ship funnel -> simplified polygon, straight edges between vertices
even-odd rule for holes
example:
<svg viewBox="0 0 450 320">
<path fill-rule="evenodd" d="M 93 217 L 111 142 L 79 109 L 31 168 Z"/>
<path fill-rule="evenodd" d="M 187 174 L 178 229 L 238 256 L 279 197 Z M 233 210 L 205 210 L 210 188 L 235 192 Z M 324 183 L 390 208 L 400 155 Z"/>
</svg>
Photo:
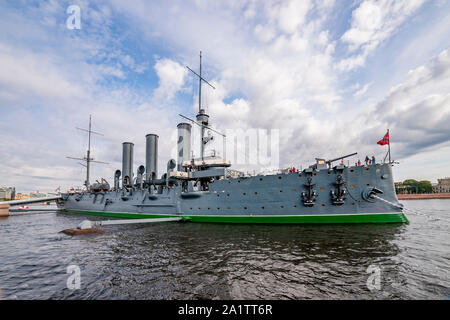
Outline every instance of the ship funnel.
<svg viewBox="0 0 450 320">
<path fill-rule="evenodd" d="M 130 186 L 132 185 L 133 177 L 133 158 L 134 144 L 130 142 L 124 142 L 123 145 L 122 169 L 123 178 L 122 181 L 122 186 Z"/>
<path fill-rule="evenodd" d="M 120 180 L 121 172 L 120 170 L 116 170 L 115 172 L 114 179 L 114 187 L 115 191 L 119 190 L 119 186 Z"/>
<path fill-rule="evenodd" d="M 178 131 L 178 140 L 177 145 L 178 157 L 178 161 L 177 171 L 183 171 L 182 163 L 186 161 L 190 161 L 191 149 L 191 130 L 192 126 L 188 123 L 180 123 L 177 125 Z"/>
<path fill-rule="evenodd" d="M 146 137 L 146 163 L 145 167 L 146 171 L 146 181 L 149 182 L 149 183 L 157 178 L 158 168 L 157 170 L 158 152 L 158 135 L 154 134 L 147 134 Z"/>
</svg>

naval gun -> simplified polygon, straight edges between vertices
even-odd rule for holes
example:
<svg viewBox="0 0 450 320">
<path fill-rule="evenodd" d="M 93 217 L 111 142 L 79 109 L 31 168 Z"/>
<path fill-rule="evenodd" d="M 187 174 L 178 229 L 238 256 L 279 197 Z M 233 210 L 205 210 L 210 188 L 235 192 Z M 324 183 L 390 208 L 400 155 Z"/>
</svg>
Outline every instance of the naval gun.
<svg viewBox="0 0 450 320">
<path fill-rule="evenodd" d="M 327 164 L 329 169 L 330 167 L 331 169 L 331 164 L 336 161 L 340 160 L 353 156 L 357 154 L 357 152 L 350 154 L 336 158 L 330 160 L 326 160 L 321 158 L 315 158 L 317 163 L 311 166 L 310 167 L 310 168 L 318 170 L 323 169 L 327 169 Z"/>
</svg>

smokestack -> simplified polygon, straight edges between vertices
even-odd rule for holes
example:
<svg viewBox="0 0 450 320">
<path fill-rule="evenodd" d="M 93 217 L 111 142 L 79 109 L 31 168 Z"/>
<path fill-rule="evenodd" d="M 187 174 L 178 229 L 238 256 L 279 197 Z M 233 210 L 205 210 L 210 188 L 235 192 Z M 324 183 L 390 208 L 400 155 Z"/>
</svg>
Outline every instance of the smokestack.
<svg viewBox="0 0 450 320">
<path fill-rule="evenodd" d="M 192 126 L 188 123 L 180 123 L 177 125 L 178 131 L 178 140 L 177 144 L 178 158 L 178 163 L 177 170 L 181 172 L 183 168 L 182 163 L 186 161 L 190 161 L 191 147 L 191 130 Z"/>
<path fill-rule="evenodd" d="M 158 168 L 157 170 L 158 152 L 158 135 L 154 134 L 147 134 L 146 137 L 146 163 L 145 167 L 146 171 L 146 181 L 148 182 L 152 181 L 157 178 Z"/>
<path fill-rule="evenodd" d="M 130 142 L 124 142 L 123 145 L 122 169 L 123 178 L 122 181 L 122 186 L 130 186 L 132 185 L 133 177 L 133 156 L 134 144 Z"/>
</svg>

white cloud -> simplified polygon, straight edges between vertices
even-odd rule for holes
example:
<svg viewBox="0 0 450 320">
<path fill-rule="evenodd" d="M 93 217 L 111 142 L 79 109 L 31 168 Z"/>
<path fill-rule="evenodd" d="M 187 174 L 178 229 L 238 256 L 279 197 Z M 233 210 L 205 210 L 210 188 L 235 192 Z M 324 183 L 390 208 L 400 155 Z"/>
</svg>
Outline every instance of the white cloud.
<svg viewBox="0 0 450 320">
<path fill-rule="evenodd" d="M 365 84 L 361 89 L 360 89 L 353 94 L 353 97 L 358 98 L 359 98 L 365 94 L 367 92 L 369 88 L 372 84 L 372 83 L 373 82 Z"/>
<path fill-rule="evenodd" d="M 409 72 L 404 82 L 392 88 L 389 94 L 376 106 L 376 120 L 388 127 L 392 127 L 396 132 L 397 141 L 399 142 L 398 153 L 402 158 L 418 153 L 422 150 L 435 150 L 442 143 L 450 143 L 450 131 L 447 126 L 450 121 L 450 57 L 449 48 L 431 60 L 429 64 L 417 68 Z"/>
<path fill-rule="evenodd" d="M 164 168 L 174 145 L 169 139 L 175 127 L 179 106 L 174 103 L 178 93 L 186 87 L 186 69 L 183 64 L 197 66 L 198 49 L 204 52 L 204 73 L 217 89 L 213 92 L 205 87 L 203 96 L 214 126 L 221 130 L 257 128 L 281 130 L 280 159 L 282 165 L 310 164 L 318 155 L 329 158 L 357 150 L 381 158 L 385 150 L 376 144 L 388 127 L 392 130 L 394 157 L 405 159 L 415 152 L 436 152 L 436 148 L 449 142 L 444 123 L 448 120 L 448 51 L 444 52 L 430 63 L 411 71 L 400 85 L 393 87 L 381 102 L 370 106 L 365 104 L 354 110 L 348 110 L 342 87 L 347 80 L 345 71 L 364 65 L 366 56 L 383 41 L 408 17 L 418 8 L 418 2 L 392 4 L 385 1 L 369 2 L 380 6 L 380 15 L 365 23 L 363 10 L 353 16 L 352 28 L 368 31 L 367 35 L 349 33 L 344 40 L 353 50 L 350 57 L 343 59 L 335 52 L 336 42 L 330 24 L 334 1 L 280 2 L 237 2 L 155 3 L 137 0 L 133 2 L 113 1 L 112 7 L 101 9 L 108 14 L 92 14 L 102 31 L 66 41 L 59 39 L 65 45 L 35 49 L 24 41 L 0 40 L 0 67 L 6 72 L 0 73 L 1 132 L 8 132 L 10 139 L 0 147 L 0 161 L 9 165 L 0 169 L 3 183 L 13 184 L 21 174 L 21 186 L 29 184 L 24 176 L 34 176 L 32 185 L 54 187 L 61 177 L 67 177 L 66 183 L 78 183 L 83 180 L 81 168 L 63 157 L 83 155 L 85 139 L 70 127 L 83 126 L 91 112 L 94 118 L 94 128 L 104 133 L 106 138 L 96 139 L 94 154 L 97 159 L 112 162 L 108 167 L 95 166 L 93 174 L 111 179 L 115 168 L 120 167 L 122 141 L 130 140 L 136 143 L 136 164 L 143 161 L 145 133 L 160 134 L 160 168 Z M 146 67 L 110 33 L 111 16 L 126 17 L 129 25 L 123 25 L 139 35 L 140 45 L 157 43 L 176 55 L 159 57 L 154 66 L 159 86 L 146 95 L 134 89 L 129 70 L 137 72 Z M 380 79 L 351 79 L 359 85 L 351 88 L 349 97 L 360 98 L 377 87 L 379 80 Z M 28 30 L 39 43 L 46 44 L 44 37 L 34 37 L 46 34 L 48 26 L 34 28 L 31 23 L 18 32 L 25 40 Z M 342 63 L 344 72 L 338 75 L 333 67 Z M 112 85 L 104 84 L 118 77 L 122 80 Z M 3 106 L 14 108 L 14 112 L 7 114 Z M 107 19 L 106 26 L 102 24 L 102 17 Z M 46 180 L 38 177 L 49 177 L 55 180 Z"/>
<path fill-rule="evenodd" d="M 292 34 L 297 31 L 301 25 L 305 23 L 306 16 L 311 7 L 311 1 L 307 0 L 291 0 L 279 4 L 278 6 L 271 8 L 271 11 L 275 11 L 276 19 L 278 23 L 280 29 L 284 32 Z"/>
<path fill-rule="evenodd" d="M 54 62 L 57 58 L 46 55 L 38 54 L 34 54 L 0 43 L 0 67 L 2 71 L 0 74 L 0 94 L 4 97 L 9 97 L 8 101 L 13 101 L 21 99 L 25 96 L 37 96 L 60 99 L 76 97 L 82 95 L 82 88 L 75 80 L 75 76 L 72 77 L 73 82 L 69 80 L 63 75 L 58 72 L 58 68 Z M 0 108 L 6 108 L 7 104 L 3 104 Z M 90 80 L 84 78 L 85 82 Z"/>
<path fill-rule="evenodd" d="M 155 95 L 158 99 L 165 98 L 171 100 L 176 93 L 181 89 L 184 83 L 186 74 L 186 68 L 177 62 L 169 59 L 162 59 L 157 61 L 154 67 L 157 74 L 159 78 L 159 87 L 155 91 Z"/>
<path fill-rule="evenodd" d="M 363 66 L 368 55 L 373 51 L 385 40 L 390 37 L 401 24 L 412 14 L 421 7 L 426 0 L 365 0 L 352 12 L 351 28 L 342 35 L 341 40 L 349 45 L 349 49 L 354 54 L 350 57 L 342 60 L 338 65 L 338 69 L 346 71 Z M 360 48 L 360 52 L 356 51 Z"/>
</svg>

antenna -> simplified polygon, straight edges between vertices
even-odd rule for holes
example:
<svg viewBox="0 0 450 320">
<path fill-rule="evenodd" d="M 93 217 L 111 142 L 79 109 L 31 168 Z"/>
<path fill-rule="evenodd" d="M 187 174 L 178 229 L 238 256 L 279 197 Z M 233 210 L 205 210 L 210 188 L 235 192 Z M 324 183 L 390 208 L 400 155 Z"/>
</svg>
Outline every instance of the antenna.
<svg viewBox="0 0 450 320">
<path fill-rule="evenodd" d="M 78 160 L 85 161 L 86 164 L 80 163 L 79 164 L 85 167 L 86 167 L 86 180 L 84 184 L 85 185 L 87 190 L 89 190 L 90 182 L 89 183 L 90 168 L 90 164 L 91 162 L 104 164 L 110 164 L 106 162 L 96 161 L 93 160 L 95 159 L 90 157 L 91 136 L 92 133 L 95 134 L 103 136 L 103 134 L 96 132 L 91 130 L 91 114 L 89 117 L 89 130 L 76 127 L 76 129 L 83 131 L 88 132 L 88 145 L 87 156 L 82 158 L 69 157 L 65 157 L 73 160 Z"/>
<path fill-rule="evenodd" d="M 199 109 L 198 113 L 196 117 L 198 122 L 200 122 L 196 124 L 199 124 L 201 128 L 200 141 L 200 151 L 202 161 L 204 158 L 204 146 L 208 141 L 204 141 L 204 134 L 205 128 L 208 124 L 208 122 L 209 116 L 206 114 L 204 109 L 202 109 L 201 98 L 201 94 L 202 80 L 215 90 L 215 87 L 202 77 L 202 54 L 200 50 L 200 63 L 199 74 L 198 74 L 190 68 L 187 65 L 186 68 L 199 78 Z"/>
</svg>

